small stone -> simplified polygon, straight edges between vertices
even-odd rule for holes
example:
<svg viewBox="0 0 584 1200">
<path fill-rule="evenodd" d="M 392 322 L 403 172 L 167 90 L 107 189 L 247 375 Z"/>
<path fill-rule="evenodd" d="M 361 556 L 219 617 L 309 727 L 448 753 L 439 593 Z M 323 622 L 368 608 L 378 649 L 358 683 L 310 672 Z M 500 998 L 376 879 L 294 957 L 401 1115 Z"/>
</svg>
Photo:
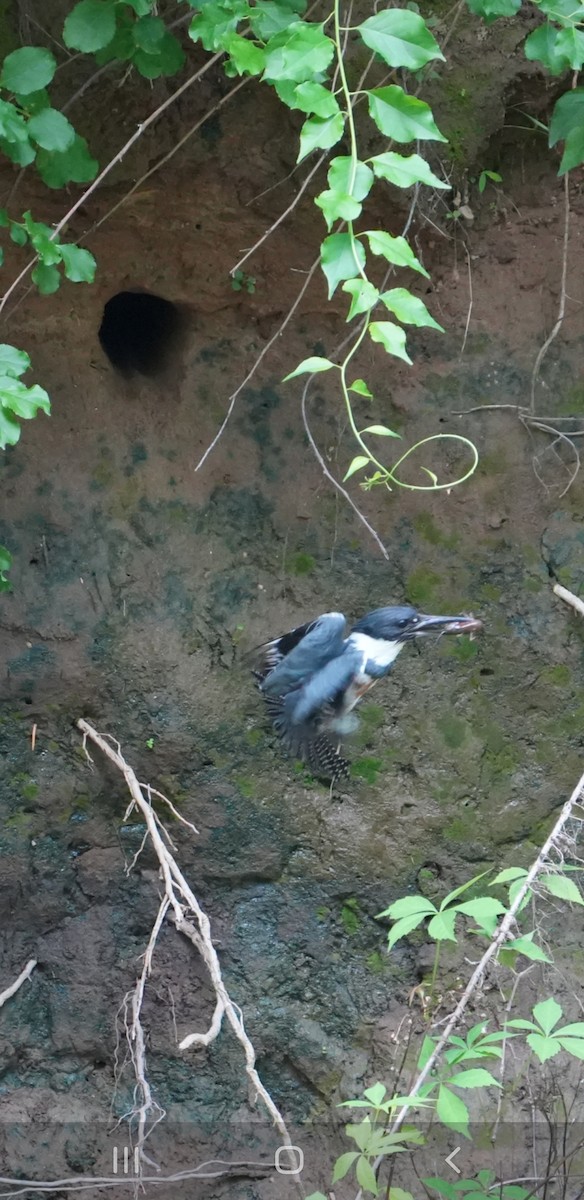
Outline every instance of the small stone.
<svg viewBox="0 0 584 1200">
<path fill-rule="evenodd" d="M 494 530 L 500 529 L 505 521 L 506 517 L 496 513 L 489 516 L 488 521 L 488 527 Z"/>
</svg>

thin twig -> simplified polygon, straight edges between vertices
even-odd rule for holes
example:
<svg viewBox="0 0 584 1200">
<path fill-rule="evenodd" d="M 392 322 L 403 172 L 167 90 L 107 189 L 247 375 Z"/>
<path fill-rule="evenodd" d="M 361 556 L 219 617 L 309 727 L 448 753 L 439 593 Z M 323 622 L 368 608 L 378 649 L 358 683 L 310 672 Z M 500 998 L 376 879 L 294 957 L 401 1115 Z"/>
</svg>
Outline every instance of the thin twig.
<svg viewBox="0 0 584 1200">
<path fill-rule="evenodd" d="M 239 260 L 230 271 L 231 276 L 241 269 L 244 263 L 250 258 L 293 211 L 311 180 L 328 156 L 325 152 L 317 159 L 315 164 L 312 169 L 306 177 L 289 205 L 256 242 Z"/>
<path fill-rule="evenodd" d="M 37 965 L 37 959 L 31 959 L 15 981 L 0 993 L 0 1008 L 13 996 L 30 976 Z"/>
<path fill-rule="evenodd" d="M 473 297 L 472 270 L 470 254 L 465 242 L 463 245 L 467 260 L 468 276 L 469 302 L 463 340 L 460 352 L 459 359 L 462 359 L 464 352 L 467 340 L 470 324 L 473 306 Z"/>
<path fill-rule="evenodd" d="M 225 417 L 215 436 L 194 468 L 195 472 L 200 470 L 220 439 L 230 419 L 239 395 L 255 374 L 261 363 L 273 345 L 277 341 L 292 318 L 304 295 L 320 262 L 320 258 L 316 258 L 307 274 L 304 282 L 291 307 L 276 331 L 260 352 L 246 376 L 229 398 L 229 406 Z"/>
<path fill-rule="evenodd" d="M 569 172 L 565 172 L 564 181 L 564 228 L 561 277 L 560 298 L 557 320 L 551 332 L 540 349 L 536 358 L 532 374 L 531 385 L 530 412 L 535 415 L 535 388 L 543 360 L 560 329 L 564 319 L 566 302 L 566 289 L 569 236 L 570 205 L 569 200 Z"/>
<path fill-rule="evenodd" d="M 168 163 L 171 159 L 195 133 L 239 91 L 249 82 L 251 77 L 247 77 L 241 80 L 198 120 L 166 154 L 138 179 L 124 196 L 118 201 L 96 222 L 90 228 L 82 239 L 84 241 L 114 215 L 146 181 Z"/>
<path fill-rule="evenodd" d="M 314 453 L 325 475 L 337 490 L 349 504 L 359 519 L 376 542 L 386 560 L 389 561 L 389 555 L 379 535 L 362 513 L 350 495 L 333 475 L 327 466 L 323 457 L 315 441 L 308 422 L 306 407 L 306 398 L 313 376 L 310 376 L 304 386 L 301 401 L 301 409 L 304 427 L 308 439 Z"/>
</svg>

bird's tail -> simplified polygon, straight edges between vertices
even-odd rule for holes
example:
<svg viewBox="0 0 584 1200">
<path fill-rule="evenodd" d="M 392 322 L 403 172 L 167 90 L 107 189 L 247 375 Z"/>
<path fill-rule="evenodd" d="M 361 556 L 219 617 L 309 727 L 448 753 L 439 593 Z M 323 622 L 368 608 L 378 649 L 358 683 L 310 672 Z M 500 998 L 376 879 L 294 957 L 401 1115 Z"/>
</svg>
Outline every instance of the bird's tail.
<svg viewBox="0 0 584 1200">
<path fill-rule="evenodd" d="M 350 763 L 340 753 L 337 745 L 311 721 L 295 724 L 290 717 L 294 706 L 291 693 L 288 697 L 265 697 L 269 717 L 276 732 L 289 752 L 306 763 L 315 776 L 323 776 L 330 779 L 334 785 L 341 778 L 348 780 Z"/>
</svg>

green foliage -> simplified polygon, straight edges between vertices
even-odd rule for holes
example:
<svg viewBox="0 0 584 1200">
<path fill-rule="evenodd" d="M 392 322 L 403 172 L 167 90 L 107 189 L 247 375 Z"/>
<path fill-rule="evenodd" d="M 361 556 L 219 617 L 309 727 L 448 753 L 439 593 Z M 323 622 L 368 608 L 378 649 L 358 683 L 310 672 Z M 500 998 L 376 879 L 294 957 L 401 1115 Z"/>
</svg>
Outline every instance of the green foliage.
<svg viewBox="0 0 584 1200">
<path fill-rule="evenodd" d="M 48 414 L 50 410 L 50 402 L 46 391 L 38 385 L 27 386 L 20 378 L 30 367 L 30 359 L 28 354 L 10 345 L 0 345 L 0 450 L 17 443 L 22 431 L 18 420 L 31 419 L 41 410 Z M 0 570 L 5 571 L 11 566 L 9 561 L 5 566 L 0 565 Z"/>
<path fill-rule="evenodd" d="M 484 875 L 480 874 L 448 894 L 438 909 L 429 898 L 419 895 L 409 896 L 396 901 L 385 910 L 377 915 L 378 919 L 388 917 L 395 922 L 388 935 L 388 949 L 392 948 L 398 940 L 416 928 L 428 919 L 427 931 L 432 938 L 437 941 L 447 940 L 456 941 L 455 927 L 456 919 L 459 914 L 471 917 L 476 923 L 480 931 L 491 936 L 500 915 L 506 912 L 506 908 L 501 902 L 490 896 L 482 896 L 460 902 L 458 898 L 475 885 Z"/>
<path fill-rule="evenodd" d="M 22 168 L 34 162 L 41 177 L 48 186 L 60 187 L 71 181 L 84 182 L 95 178 L 99 165 L 90 155 L 85 140 L 78 135 L 65 115 L 53 107 L 46 89 L 53 79 L 56 69 L 56 59 L 49 50 L 38 47 L 23 47 L 5 56 L 0 75 L 0 88 L 8 94 L 0 97 L 0 148 L 11 161 Z"/>
<path fill-rule="evenodd" d="M 12 558 L 6 547 L 0 546 L 0 593 L 10 590 L 11 586 L 10 581 L 7 579 L 6 574 L 11 568 Z"/>
<path fill-rule="evenodd" d="M 584 31 L 582 27 L 583 8 L 566 0 L 535 0 L 535 7 L 547 19 L 527 36 L 524 46 L 526 58 L 530 61 L 539 63 L 555 77 L 569 70 L 579 72 L 584 65 Z M 561 142 L 565 143 L 559 170 L 560 176 L 584 162 L 584 88 L 573 88 L 559 97 L 555 104 L 549 130 L 549 144 L 552 148 Z M 488 25 L 499 17 L 511 17 L 521 8 L 521 0 L 467 0 L 470 10 L 483 18 Z M 481 174 L 478 189 L 483 191 L 487 179 L 480 187 L 484 176 L 500 183 L 500 177 L 488 171 Z"/>
<path fill-rule="evenodd" d="M 541 1065 L 563 1051 L 584 1062 L 584 1020 L 562 1025 L 563 1009 L 553 995 L 535 1004 L 529 1020 L 521 1017 L 506 1019 L 503 1028 L 491 1030 L 485 1019 L 459 1032 L 450 1031 L 444 1038 L 440 1028 L 448 1019 L 441 1012 L 448 984 L 437 999 L 436 1010 L 442 1014 L 436 1031 L 422 1034 L 417 1050 L 414 1078 L 409 1053 L 404 1055 L 392 1095 L 380 1081 L 367 1089 L 361 1098 L 343 1102 L 339 1107 L 365 1110 L 363 1121 L 345 1126 L 345 1134 L 357 1147 L 340 1155 L 333 1168 L 332 1185 L 353 1173 L 361 1190 L 374 1196 L 381 1194 L 395 1200 L 413 1199 L 393 1184 L 396 1174 L 394 1162 L 389 1166 L 390 1185 L 380 1185 L 379 1165 L 394 1156 L 425 1144 L 423 1134 L 413 1126 L 401 1125 L 402 1110 L 431 1109 L 441 1125 L 472 1141 L 469 1107 L 463 1097 L 468 1091 L 503 1090 L 506 1043 L 512 1039 L 531 1051 Z M 481 932 L 491 939 L 499 919 L 508 910 L 488 896 L 460 899 L 484 877 L 485 872 L 451 891 L 438 907 L 429 899 L 419 895 L 402 897 L 381 914 L 396 921 L 389 938 L 390 945 L 428 919 L 428 933 L 438 941 L 456 940 L 455 923 L 458 912 L 475 918 Z M 422 1179 L 425 1189 L 451 1200 L 486 1200 L 496 1194 L 503 1200 L 528 1200 L 532 1193 L 518 1184 L 497 1183 L 493 1170 L 483 1169 L 470 1179 L 447 1180 L 437 1177 Z M 583 903 L 579 892 L 569 875 L 581 869 L 563 865 L 561 869 L 551 866 L 538 873 L 538 882 L 551 894 L 569 902 Z M 528 873 L 524 868 L 506 867 L 493 878 L 492 886 L 510 886 L 517 899 Z M 415 1093 L 411 1095 L 400 1093 L 401 1073 Z M 519 975 L 510 995 L 515 999 Z M 322 1194 L 316 1193 L 308 1200 L 320 1200 Z M 497 1073 L 489 1070 L 489 1059 Z M 421 999 L 426 1014 L 427 1000 Z"/>
<path fill-rule="evenodd" d="M 152 79 L 175 74 L 184 64 L 185 56 L 179 41 L 167 28 L 163 20 L 152 12 L 153 0 L 131 0 L 127 6 L 115 0 L 80 0 L 67 17 L 63 31 L 64 44 L 71 50 L 94 54 L 98 63 L 103 64 L 115 60 L 128 62 L 145 78 Z"/>
<path fill-rule="evenodd" d="M 234 291 L 241 291 L 245 290 L 248 294 L 253 294 L 255 291 L 256 281 L 254 277 L 248 275 L 242 270 L 236 270 L 232 276 L 232 281 L 231 285 Z"/>
<path fill-rule="evenodd" d="M 481 171 L 478 181 L 478 187 L 479 193 L 483 193 L 489 180 L 495 183 L 502 183 L 502 177 L 499 173 L 485 169 Z"/>
<path fill-rule="evenodd" d="M 579 1060 L 584 1059 L 584 1022 L 572 1023 L 558 1028 L 558 1023 L 563 1014 L 563 1009 L 553 996 L 535 1005 L 532 1011 L 533 1021 L 519 1018 L 508 1020 L 506 1028 L 518 1030 L 529 1030 L 526 1041 L 541 1063 L 555 1056 L 563 1049 Z"/>
<path fill-rule="evenodd" d="M 11 240 L 20 246 L 30 245 L 39 260 L 32 272 L 32 278 L 41 294 L 50 294 L 57 290 L 61 282 L 60 270 L 72 282 L 93 282 L 97 265 L 94 258 L 90 252 L 73 244 L 61 243 L 49 225 L 34 220 L 30 211 L 24 212 L 22 222 L 11 219 L 6 210 L 0 210 L 0 228 L 7 229 Z"/>
</svg>

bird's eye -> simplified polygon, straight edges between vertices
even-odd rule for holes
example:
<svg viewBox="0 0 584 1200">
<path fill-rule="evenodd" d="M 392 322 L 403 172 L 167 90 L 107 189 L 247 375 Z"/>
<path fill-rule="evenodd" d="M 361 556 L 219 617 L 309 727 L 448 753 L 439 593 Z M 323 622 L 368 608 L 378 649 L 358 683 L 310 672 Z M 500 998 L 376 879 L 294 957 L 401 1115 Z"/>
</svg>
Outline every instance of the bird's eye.
<svg viewBox="0 0 584 1200">
<path fill-rule="evenodd" d="M 401 619 L 399 622 L 399 626 L 403 628 L 407 626 L 408 624 L 408 620 L 406 619 Z"/>
</svg>

